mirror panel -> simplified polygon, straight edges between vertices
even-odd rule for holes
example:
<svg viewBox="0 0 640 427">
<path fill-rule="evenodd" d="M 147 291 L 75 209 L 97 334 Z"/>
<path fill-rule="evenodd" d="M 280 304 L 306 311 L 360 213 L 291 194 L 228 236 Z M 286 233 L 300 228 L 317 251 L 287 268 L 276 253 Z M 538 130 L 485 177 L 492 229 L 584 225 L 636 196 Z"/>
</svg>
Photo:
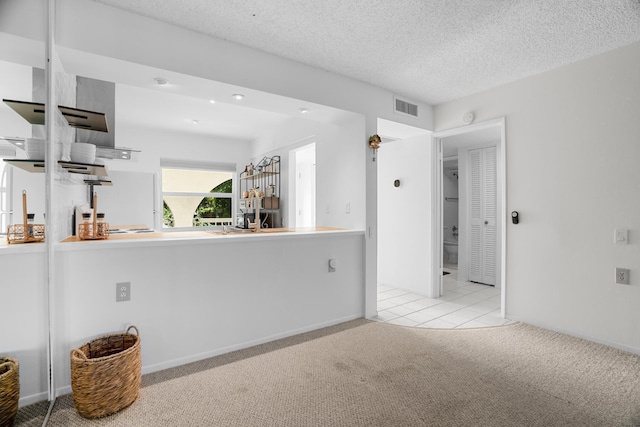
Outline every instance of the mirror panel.
<svg viewBox="0 0 640 427">
<path fill-rule="evenodd" d="M 20 396 L 16 425 L 27 423 L 35 425 L 44 419 L 48 406 L 49 365 L 48 354 L 48 314 L 46 256 L 45 245 L 41 243 L 7 244 L 6 232 L 9 224 L 22 223 L 23 206 L 22 197 L 23 189 L 27 195 L 27 211 L 35 214 L 34 223 L 45 223 L 45 175 L 41 173 L 29 173 L 9 165 L 0 159 L 0 260 L 2 304 L 0 311 L 0 357 L 16 358 L 19 364 Z M 0 6 L 0 98 L 46 103 L 45 78 L 45 28 L 46 2 L 41 0 L 2 0 Z M 39 138 L 44 140 L 45 130 L 43 125 L 31 125 L 3 102 L 0 102 L 0 137 Z M 5 140 L 0 140 L 0 158 L 26 158 L 26 152 Z"/>
</svg>

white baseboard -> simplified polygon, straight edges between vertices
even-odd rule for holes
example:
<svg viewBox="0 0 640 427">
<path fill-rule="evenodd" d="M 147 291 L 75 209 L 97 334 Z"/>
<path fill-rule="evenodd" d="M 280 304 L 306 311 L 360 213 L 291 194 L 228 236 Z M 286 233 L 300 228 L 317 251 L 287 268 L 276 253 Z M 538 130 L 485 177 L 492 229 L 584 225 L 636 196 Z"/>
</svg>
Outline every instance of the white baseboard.
<svg viewBox="0 0 640 427">
<path fill-rule="evenodd" d="M 247 348 L 288 337 L 293 336 L 342 323 L 364 317 L 363 314 L 356 314 L 337 319 L 332 320 L 272 335 L 254 340 L 248 341 L 214 350 L 181 358 L 169 360 L 164 362 L 142 367 L 142 375 L 147 374 L 179 366 L 213 357 L 235 351 Z M 71 385 L 56 388 L 57 396 L 63 396 L 72 392 Z"/>
<path fill-rule="evenodd" d="M 596 337 L 567 330 L 550 325 L 543 322 L 533 322 L 529 320 L 508 314 L 507 319 L 512 320 L 538 327 L 556 332 L 583 339 L 632 353 L 640 355 L 640 348 L 630 346 L 606 340 Z"/>
<path fill-rule="evenodd" d="M 46 392 L 41 392 L 39 393 L 27 396 L 20 397 L 18 405 L 19 405 L 19 408 L 36 403 L 43 401 L 48 400 L 48 393 Z"/>
<path fill-rule="evenodd" d="M 364 317 L 361 313 L 360 315 L 352 315 L 342 318 L 316 324 L 305 327 L 284 332 L 272 335 L 254 340 L 248 341 L 207 352 L 168 361 L 152 365 L 142 367 L 142 373 L 147 374 L 167 369 L 202 360 L 235 351 L 247 348 L 311 331 L 357 319 Z"/>
</svg>

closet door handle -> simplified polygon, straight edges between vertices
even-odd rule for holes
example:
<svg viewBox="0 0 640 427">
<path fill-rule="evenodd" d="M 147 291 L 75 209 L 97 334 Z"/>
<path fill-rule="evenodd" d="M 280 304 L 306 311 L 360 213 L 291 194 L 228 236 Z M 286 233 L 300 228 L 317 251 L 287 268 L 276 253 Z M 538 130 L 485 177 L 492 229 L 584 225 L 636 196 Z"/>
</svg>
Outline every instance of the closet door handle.
<svg viewBox="0 0 640 427">
<path fill-rule="evenodd" d="M 485 225 L 488 225 L 488 221 L 486 219 L 484 222 Z"/>
</svg>

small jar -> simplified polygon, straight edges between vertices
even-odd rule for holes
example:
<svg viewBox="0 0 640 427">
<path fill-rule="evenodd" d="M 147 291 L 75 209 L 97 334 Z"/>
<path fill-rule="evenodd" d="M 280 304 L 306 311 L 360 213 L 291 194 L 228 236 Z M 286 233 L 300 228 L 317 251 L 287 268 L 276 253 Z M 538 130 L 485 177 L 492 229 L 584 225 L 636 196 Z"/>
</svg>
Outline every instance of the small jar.
<svg viewBox="0 0 640 427">
<path fill-rule="evenodd" d="M 107 226 L 109 226 L 104 222 L 105 220 L 105 214 L 103 213 L 98 213 L 96 214 L 97 222 L 97 229 L 96 231 L 98 236 L 106 236 L 108 232 Z"/>
</svg>

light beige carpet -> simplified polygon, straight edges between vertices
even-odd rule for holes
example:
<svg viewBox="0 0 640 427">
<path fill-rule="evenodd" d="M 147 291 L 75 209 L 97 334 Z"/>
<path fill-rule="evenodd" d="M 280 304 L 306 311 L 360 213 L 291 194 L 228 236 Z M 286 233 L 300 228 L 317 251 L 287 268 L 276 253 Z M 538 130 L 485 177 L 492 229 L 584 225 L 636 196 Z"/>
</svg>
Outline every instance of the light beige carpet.
<svg viewBox="0 0 640 427">
<path fill-rule="evenodd" d="M 523 324 L 482 329 L 448 330 L 415 329 L 363 320 L 358 320 L 333 327 L 145 376 L 139 398 L 133 405 L 117 414 L 97 420 L 86 420 L 77 415 L 70 395 L 57 399 L 48 426 L 425 426 L 640 426 L 640 356 Z"/>
</svg>

